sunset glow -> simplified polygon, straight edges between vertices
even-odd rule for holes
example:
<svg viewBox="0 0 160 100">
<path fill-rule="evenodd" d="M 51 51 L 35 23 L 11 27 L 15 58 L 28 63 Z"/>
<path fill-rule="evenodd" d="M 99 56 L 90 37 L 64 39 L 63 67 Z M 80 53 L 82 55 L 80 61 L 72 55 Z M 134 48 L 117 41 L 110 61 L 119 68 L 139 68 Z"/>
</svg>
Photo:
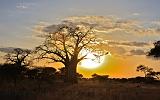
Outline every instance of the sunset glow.
<svg viewBox="0 0 160 100">
<path fill-rule="evenodd" d="M 86 55 L 87 53 L 86 60 L 85 58 L 82 62 L 81 60 L 80 66 L 81 66 L 88 69 L 94 69 L 100 67 L 104 62 L 105 56 L 101 56 L 97 58 L 95 54 L 94 53 L 90 53 L 82 51 L 83 53 L 82 54 Z M 105 60 L 105 62 L 106 62 L 106 61 Z"/>
</svg>

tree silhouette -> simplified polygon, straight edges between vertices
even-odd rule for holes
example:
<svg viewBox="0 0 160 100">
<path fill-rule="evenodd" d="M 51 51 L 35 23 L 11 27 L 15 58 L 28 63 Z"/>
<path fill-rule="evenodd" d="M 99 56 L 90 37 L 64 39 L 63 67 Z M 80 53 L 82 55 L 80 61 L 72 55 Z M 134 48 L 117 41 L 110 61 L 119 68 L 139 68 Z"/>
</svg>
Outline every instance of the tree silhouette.
<svg viewBox="0 0 160 100">
<path fill-rule="evenodd" d="M 30 62 L 30 61 L 27 60 L 27 58 L 31 52 L 30 50 L 26 49 L 17 48 L 12 51 L 12 52 L 5 55 L 4 59 L 6 59 L 6 63 L 9 63 L 14 64 L 19 67 L 28 66 Z"/>
<path fill-rule="evenodd" d="M 82 79 L 83 77 L 83 75 L 79 73 L 76 74 L 78 75 L 76 75 L 78 79 Z"/>
<path fill-rule="evenodd" d="M 16 85 L 16 83 L 18 79 L 20 79 L 24 78 L 24 75 L 27 69 L 26 66 L 28 66 L 30 62 L 29 63 L 28 57 L 31 52 L 31 51 L 26 49 L 26 50 L 18 48 L 15 49 L 11 52 L 5 55 L 4 58 L 6 60 L 6 64 L 4 64 L 0 70 L 1 70 L 2 73 L 3 71 L 3 76 L 7 78 L 8 79 L 13 79 L 14 81 L 15 87 Z"/>
<path fill-rule="evenodd" d="M 92 78 L 95 80 L 104 81 L 108 79 L 109 77 L 109 75 L 99 75 L 95 73 L 95 74 L 92 75 Z"/>
<path fill-rule="evenodd" d="M 148 76 L 158 79 L 159 79 L 160 75 L 160 72 L 157 72 L 153 71 L 149 73 L 148 72 Z"/>
<path fill-rule="evenodd" d="M 149 51 L 147 56 L 150 56 L 156 58 L 160 58 L 160 41 L 157 41 L 152 44 L 154 44 L 154 48 L 150 49 L 150 51 Z M 158 72 L 152 71 L 152 72 L 147 75 L 149 75 L 153 77 L 157 77 L 155 78 L 159 79 L 160 73 L 160 72 Z"/>
<path fill-rule="evenodd" d="M 153 48 L 149 51 L 147 56 L 152 56 L 156 58 L 159 58 L 160 56 L 160 41 L 156 41 L 158 42 L 152 43 L 154 44 L 154 48 Z"/>
<path fill-rule="evenodd" d="M 65 74 L 66 82 L 73 83 L 77 83 L 77 77 L 76 72 L 77 64 L 84 59 L 86 59 L 87 54 L 82 56 L 80 52 L 83 50 L 88 50 L 92 52 L 94 51 L 105 54 L 104 51 L 103 51 L 98 48 L 94 48 L 97 43 L 98 45 L 98 43 L 95 36 L 96 36 L 91 27 L 82 25 L 74 25 L 76 26 L 65 24 L 61 24 L 63 25 L 57 25 L 55 30 L 53 32 L 49 32 L 45 37 L 46 38 L 43 44 L 41 45 L 36 48 L 36 53 L 39 53 L 39 58 L 48 59 L 55 62 L 60 62 L 64 64 L 66 70 Z"/>
<path fill-rule="evenodd" d="M 140 71 L 144 73 L 145 77 L 147 77 L 149 73 L 153 72 L 153 68 L 149 68 L 148 66 L 141 65 L 137 67 L 136 71 L 140 72 L 138 71 Z"/>
<path fill-rule="evenodd" d="M 145 78 L 148 78 L 146 77 L 150 78 L 154 78 L 159 79 L 160 73 L 160 72 L 157 72 L 152 69 L 154 68 L 150 68 L 147 66 L 141 65 L 137 67 L 137 71 L 140 71 L 144 73 L 145 74 Z"/>
</svg>

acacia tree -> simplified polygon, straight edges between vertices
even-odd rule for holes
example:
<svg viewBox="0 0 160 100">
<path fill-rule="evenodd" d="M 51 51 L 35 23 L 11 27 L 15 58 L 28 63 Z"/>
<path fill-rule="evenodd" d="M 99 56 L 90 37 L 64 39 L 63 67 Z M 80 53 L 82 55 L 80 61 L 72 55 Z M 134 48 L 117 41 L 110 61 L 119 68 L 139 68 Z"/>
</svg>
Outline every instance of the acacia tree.
<svg viewBox="0 0 160 100">
<path fill-rule="evenodd" d="M 96 36 L 91 27 L 82 25 L 77 25 L 73 26 L 73 25 L 62 24 L 60 25 L 56 25 L 56 27 L 53 32 L 49 32 L 49 33 L 45 35 L 45 40 L 41 46 L 36 47 L 36 53 L 40 54 L 39 55 L 39 58 L 48 59 L 55 62 L 60 62 L 64 64 L 66 70 L 65 73 L 65 82 L 73 83 L 77 83 L 77 77 L 76 72 L 77 64 L 84 59 L 86 59 L 87 54 L 83 55 L 81 55 L 81 51 L 84 50 L 88 50 L 92 52 L 96 52 L 105 54 L 105 51 L 103 51 L 98 48 L 94 48 L 94 46 L 98 43 L 99 45 L 99 42 L 96 41 Z"/>
<path fill-rule="evenodd" d="M 147 66 L 141 65 L 137 67 L 137 71 L 139 72 L 140 71 L 144 73 L 145 77 L 145 78 L 150 77 L 154 78 L 159 79 L 160 73 L 160 72 L 157 72 L 152 69 L 154 68 L 150 68 Z"/>
<path fill-rule="evenodd" d="M 139 73 L 139 71 L 143 72 L 145 77 L 149 77 L 147 76 L 151 75 L 149 74 L 153 72 L 153 68 L 149 68 L 148 66 L 141 65 L 137 67 L 136 71 L 138 71 Z"/>
</svg>

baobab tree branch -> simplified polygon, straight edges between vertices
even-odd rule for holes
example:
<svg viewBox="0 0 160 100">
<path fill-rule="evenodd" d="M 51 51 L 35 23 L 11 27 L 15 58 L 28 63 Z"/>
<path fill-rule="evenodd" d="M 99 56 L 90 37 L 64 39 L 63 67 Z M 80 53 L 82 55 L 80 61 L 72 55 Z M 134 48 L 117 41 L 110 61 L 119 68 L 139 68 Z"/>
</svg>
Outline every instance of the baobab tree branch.
<svg viewBox="0 0 160 100">
<path fill-rule="evenodd" d="M 55 62 L 62 62 L 64 65 L 65 62 L 63 60 L 54 58 L 52 57 L 41 57 L 41 59 L 49 59 L 54 61 Z"/>
<path fill-rule="evenodd" d="M 83 60 L 84 60 L 87 55 L 88 54 L 85 55 L 78 59 L 78 62 L 82 61 Z M 87 58 L 86 57 L 86 59 L 87 59 Z"/>
<path fill-rule="evenodd" d="M 64 55 L 63 57 L 62 53 L 57 50 L 53 51 L 48 49 L 44 49 L 44 48 L 40 46 L 36 48 L 36 50 L 44 52 L 40 54 L 39 59 L 42 58 L 47 54 L 53 54 L 59 57 L 64 60 L 65 60 Z"/>
</svg>

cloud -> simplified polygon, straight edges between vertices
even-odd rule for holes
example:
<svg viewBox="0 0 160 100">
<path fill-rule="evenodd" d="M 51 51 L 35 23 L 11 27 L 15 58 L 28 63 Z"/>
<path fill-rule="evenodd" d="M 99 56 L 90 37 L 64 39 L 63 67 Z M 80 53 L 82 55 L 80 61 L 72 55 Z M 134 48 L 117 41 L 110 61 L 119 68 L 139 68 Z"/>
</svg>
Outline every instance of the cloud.
<svg viewBox="0 0 160 100">
<path fill-rule="evenodd" d="M 14 50 L 15 49 L 19 48 L 17 47 L 1 47 L 0 50 L 0 52 L 7 53 L 12 53 Z M 25 48 L 21 48 L 19 49 L 26 50 Z M 27 50 L 28 50 L 28 49 L 27 48 Z"/>
<path fill-rule="evenodd" d="M 113 55 L 125 55 L 127 52 L 125 48 L 118 46 L 107 46 L 106 49 L 108 51 Z"/>
<path fill-rule="evenodd" d="M 94 27 L 96 32 L 103 33 L 121 32 L 123 31 L 125 33 L 130 33 L 138 35 L 144 35 L 148 34 L 146 35 L 160 34 L 160 31 L 157 31 L 157 28 L 153 27 L 143 27 L 147 25 L 145 25 L 141 22 L 137 20 L 129 19 L 124 19 L 112 16 L 107 17 L 101 16 L 74 16 L 70 17 L 64 19 L 66 20 L 74 23 L 81 23 L 79 22 L 83 23 L 82 22 L 90 24 L 94 24 L 96 26 Z M 157 20 L 156 22 L 152 22 L 155 24 L 159 25 L 160 24 Z M 133 13 L 133 15 L 141 15 L 138 13 Z"/>
<path fill-rule="evenodd" d="M 130 53 L 131 57 L 133 55 L 146 55 L 146 51 L 145 53 L 144 50 L 138 49 L 133 49 L 135 50 L 131 50 Z"/>
<path fill-rule="evenodd" d="M 5 48 L 0 48 L 0 52 L 6 53 L 10 53 L 16 48 L 12 47 L 3 47 Z"/>
<path fill-rule="evenodd" d="M 115 41 L 104 41 L 103 45 L 102 43 L 100 47 L 100 48 L 104 49 L 110 52 L 112 53 L 110 54 L 122 56 L 127 56 L 140 55 L 144 55 L 147 53 L 145 53 L 148 49 L 150 45 L 149 43 L 139 42 L 134 42 L 124 41 L 126 42 L 122 41 L 117 42 Z"/>
<path fill-rule="evenodd" d="M 125 31 L 131 29 L 131 28 L 136 26 L 137 25 L 137 21 L 133 20 L 129 20 L 121 19 L 116 17 L 110 16 L 112 17 L 97 16 L 81 16 L 77 17 L 69 17 L 64 20 L 67 20 L 71 22 L 78 23 L 82 22 L 81 23 L 83 22 L 91 24 L 93 24 L 96 26 L 94 27 L 96 32 L 109 33 L 116 31 L 123 31 L 121 30 Z"/>
<path fill-rule="evenodd" d="M 118 54 L 122 56 L 122 55 L 125 56 L 142 55 L 146 55 L 147 50 L 153 45 L 149 42 L 144 42 L 130 41 L 107 41 L 107 43 L 109 46 L 118 47 L 125 50 L 123 51 L 125 52 Z"/>
<path fill-rule="evenodd" d="M 17 6 L 16 7 L 16 8 L 21 9 L 27 9 L 28 7 L 23 5 L 19 5 Z"/>
<path fill-rule="evenodd" d="M 45 29 L 50 26 L 51 26 L 48 22 L 44 22 L 42 21 L 38 23 L 38 24 L 31 28 L 32 32 L 34 33 L 33 36 L 38 37 L 44 37 L 42 36 L 46 34 L 44 30 Z"/>
<path fill-rule="evenodd" d="M 27 9 L 29 7 L 24 3 L 18 3 L 16 7 L 18 9 Z"/>
<path fill-rule="evenodd" d="M 19 9 L 27 9 L 33 6 L 35 6 L 35 3 L 31 3 L 23 2 L 21 3 L 17 3 L 16 8 Z"/>
<path fill-rule="evenodd" d="M 132 13 L 133 16 L 139 16 L 141 14 L 139 13 Z"/>
<path fill-rule="evenodd" d="M 143 42 L 139 42 L 133 41 L 135 42 L 129 41 L 107 41 L 109 45 L 115 45 L 128 46 L 132 46 L 139 47 L 150 46 L 150 43 Z"/>
<path fill-rule="evenodd" d="M 55 32 L 61 27 L 66 26 L 66 25 L 70 27 L 75 28 L 78 26 L 79 26 L 87 28 L 94 27 L 95 25 L 96 24 L 92 24 L 84 22 L 77 22 L 77 23 L 66 20 L 63 21 L 59 24 L 50 24 L 46 22 L 41 22 L 33 27 L 32 29 L 33 33 L 36 33 L 36 36 L 41 37 L 42 37 L 48 34 L 48 33 Z"/>
<path fill-rule="evenodd" d="M 155 25 L 160 26 L 160 20 L 156 20 L 158 21 L 152 21 L 152 24 Z"/>
<path fill-rule="evenodd" d="M 110 17 L 98 16 L 74 16 L 66 18 L 59 24 L 51 24 L 43 22 L 41 22 L 37 25 L 35 26 L 33 30 L 35 33 L 39 33 L 39 34 L 35 36 L 42 37 L 46 34 L 44 33 L 52 32 L 56 31 L 57 28 L 65 24 L 70 25 L 68 26 L 74 27 L 77 25 L 81 24 L 86 26 L 90 26 L 94 27 L 93 29 L 99 38 L 102 38 L 106 43 L 104 47 L 105 50 L 111 51 L 111 53 L 113 53 L 121 55 L 131 55 L 129 54 L 135 55 L 133 54 L 138 55 L 143 54 L 145 53 L 141 51 L 138 49 L 142 49 L 145 51 L 150 48 L 151 48 L 152 44 L 151 43 L 152 39 L 154 41 L 156 36 L 157 37 L 159 33 L 160 35 L 160 28 L 147 28 L 143 27 L 139 21 L 135 20 L 123 19 L 111 16 Z"/>
<path fill-rule="evenodd" d="M 38 33 L 39 31 L 39 33 L 55 31 L 55 29 L 61 25 L 65 24 L 69 24 L 70 26 L 79 25 L 77 24 L 82 24 L 87 26 L 91 26 L 94 27 L 94 31 L 99 35 L 103 36 L 103 38 L 108 38 L 109 33 L 110 34 L 113 35 L 113 33 L 116 33 L 117 36 L 114 37 L 120 36 L 117 38 L 124 38 L 124 37 L 128 39 L 132 37 L 131 36 L 137 37 L 140 36 L 153 35 L 160 34 L 159 28 L 150 28 L 144 27 L 140 21 L 136 20 L 124 19 L 112 16 L 107 17 L 101 16 L 70 16 L 72 17 L 68 17 L 63 20 L 62 23 L 61 23 L 57 25 L 53 24 L 54 25 L 44 25 L 40 24 L 36 25 L 34 31 Z"/>
</svg>

